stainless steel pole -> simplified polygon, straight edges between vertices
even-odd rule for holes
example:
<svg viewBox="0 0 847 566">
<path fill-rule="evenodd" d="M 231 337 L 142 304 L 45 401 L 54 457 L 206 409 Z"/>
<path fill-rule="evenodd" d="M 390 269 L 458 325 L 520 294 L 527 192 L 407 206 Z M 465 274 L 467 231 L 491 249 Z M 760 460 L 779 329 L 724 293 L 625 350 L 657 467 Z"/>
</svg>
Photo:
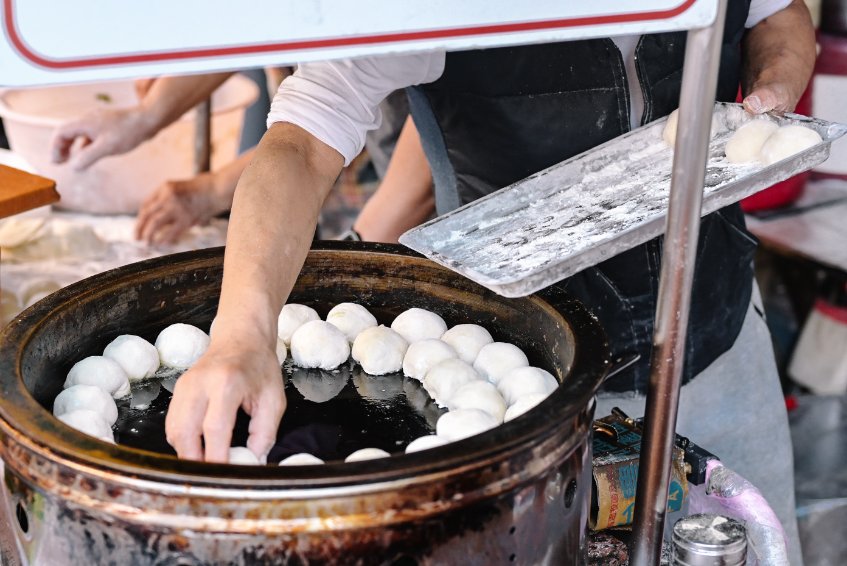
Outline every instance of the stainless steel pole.
<svg viewBox="0 0 847 566">
<path fill-rule="evenodd" d="M 696 251 L 698 239 L 705 172 L 727 0 L 718 0 L 717 16 L 713 25 L 707 28 L 689 31 L 684 62 L 678 126 L 673 165 L 668 213 L 654 333 L 651 373 L 645 412 L 644 437 L 642 442 L 633 531 L 631 565 L 636 566 L 659 565 L 670 477 L 673 440 L 675 431 Z"/>
<path fill-rule="evenodd" d="M 202 173 L 210 170 L 211 148 L 211 99 L 209 98 L 197 105 L 195 111 L 196 120 L 195 137 L 195 173 Z"/>
</svg>

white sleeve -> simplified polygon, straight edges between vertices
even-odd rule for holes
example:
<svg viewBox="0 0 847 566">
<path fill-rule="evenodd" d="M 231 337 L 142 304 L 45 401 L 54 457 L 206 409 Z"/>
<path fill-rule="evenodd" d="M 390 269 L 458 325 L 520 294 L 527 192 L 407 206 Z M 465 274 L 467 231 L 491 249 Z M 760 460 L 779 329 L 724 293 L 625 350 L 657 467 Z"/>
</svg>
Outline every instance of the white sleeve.
<svg viewBox="0 0 847 566">
<path fill-rule="evenodd" d="M 340 153 L 344 158 L 345 166 L 349 164 L 363 148 L 367 131 L 378 127 L 382 119 L 378 104 L 393 91 L 412 85 L 431 82 L 440 77 L 444 70 L 445 54 L 442 50 L 418 54 L 363 58 L 302 64 L 293 75 L 283 81 L 272 103 L 267 122 L 268 127 L 277 122 L 288 122 L 301 127 Z"/>
<path fill-rule="evenodd" d="M 744 26 L 749 29 L 755 26 L 763 20 L 784 9 L 790 5 L 792 0 L 751 0 L 750 8 L 747 19 Z"/>
</svg>

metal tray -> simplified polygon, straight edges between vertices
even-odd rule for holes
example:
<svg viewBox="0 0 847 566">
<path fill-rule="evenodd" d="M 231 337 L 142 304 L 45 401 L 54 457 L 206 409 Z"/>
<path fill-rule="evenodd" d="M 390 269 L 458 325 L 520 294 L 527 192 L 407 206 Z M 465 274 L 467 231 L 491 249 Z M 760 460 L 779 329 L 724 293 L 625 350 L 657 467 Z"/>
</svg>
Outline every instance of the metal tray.
<svg viewBox="0 0 847 566">
<path fill-rule="evenodd" d="M 630 132 L 404 233 L 399 242 L 505 297 L 518 297 L 527 295 L 664 233 L 673 153 L 662 139 L 666 117 Z M 724 146 L 737 127 L 752 119 L 739 104 L 716 103 L 706 171 L 703 216 L 823 162 L 829 155 L 831 142 L 847 133 L 847 126 L 793 114 L 767 117 L 781 125 L 800 124 L 818 131 L 823 142 L 768 167 L 760 163 L 732 164 L 725 159 Z"/>
</svg>

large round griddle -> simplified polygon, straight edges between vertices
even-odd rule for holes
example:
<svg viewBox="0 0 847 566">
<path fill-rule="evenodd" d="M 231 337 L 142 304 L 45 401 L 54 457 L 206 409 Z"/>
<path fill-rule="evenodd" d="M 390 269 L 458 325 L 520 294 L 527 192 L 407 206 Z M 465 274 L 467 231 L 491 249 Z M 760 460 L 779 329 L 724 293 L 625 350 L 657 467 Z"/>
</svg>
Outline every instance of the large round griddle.
<svg viewBox="0 0 847 566">
<path fill-rule="evenodd" d="M 434 263 L 395 246 L 321 242 L 310 253 L 288 301 L 314 305 L 323 316 L 332 305 L 349 300 L 368 306 L 383 323 L 413 305 L 440 313 L 449 325 L 473 322 L 488 328 L 497 340 L 515 343 L 527 353 L 531 364 L 551 370 L 562 383 L 552 395 L 529 413 L 483 434 L 428 451 L 348 464 L 339 458 L 321 466 L 230 466 L 183 460 L 143 447 L 110 445 L 66 427 L 47 410 L 73 362 L 101 350 L 118 335 L 131 332 L 152 341 L 166 325 L 181 321 L 207 328 L 216 311 L 222 272 L 222 250 L 216 249 L 159 258 L 103 273 L 61 290 L 27 310 L 0 333 L 0 454 L 7 464 L 3 489 L 12 511 L 19 510 L 16 538 L 28 554 L 59 563 L 70 554 L 78 563 L 117 560 L 122 564 L 439 563 L 488 564 L 513 560 L 518 563 L 567 562 L 582 553 L 590 490 L 590 428 L 594 395 L 608 368 L 606 340 L 596 320 L 577 302 L 556 287 L 523 299 L 504 299 Z M 28 532 L 23 534 L 20 516 L 28 520 Z"/>
</svg>

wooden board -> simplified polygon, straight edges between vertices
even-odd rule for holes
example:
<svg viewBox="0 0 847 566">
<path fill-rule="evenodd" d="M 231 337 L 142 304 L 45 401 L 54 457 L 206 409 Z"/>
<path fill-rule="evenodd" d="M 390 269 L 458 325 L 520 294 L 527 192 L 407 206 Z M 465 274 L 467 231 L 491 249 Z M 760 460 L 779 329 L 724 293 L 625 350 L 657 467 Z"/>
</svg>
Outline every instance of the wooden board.
<svg viewBox="0 0 847 566">
<path fill-rule="evenodd" d="M 55 181 L 17 169 L 0 164 L 0 219 L 9 216 L 56 202 L 61 198 L 55 188 Z"/>
</svg>

